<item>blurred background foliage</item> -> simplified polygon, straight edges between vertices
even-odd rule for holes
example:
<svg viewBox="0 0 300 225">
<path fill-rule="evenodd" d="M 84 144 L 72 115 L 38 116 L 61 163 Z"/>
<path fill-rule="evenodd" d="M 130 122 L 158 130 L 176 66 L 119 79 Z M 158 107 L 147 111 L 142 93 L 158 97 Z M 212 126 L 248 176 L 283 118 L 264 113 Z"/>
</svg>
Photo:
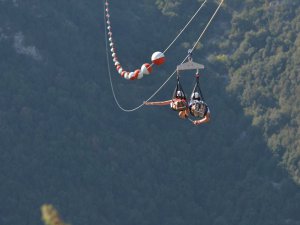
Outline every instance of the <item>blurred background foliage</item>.
<svg viewBox="0 0 300 225">
<path fill-rule="evenodd" d="M 98 0 L 82 1 L 68 0 L 37 1 L 1 0 L 0 5 L 0 189 L 0 224 L 10 225 L 41 224 L 39 210 L 42 204 L 49 202 L 58 207 L 65 220 L 73 224 L 142 225 L 154 224 L 191 225 L 207 224 L 222 225 L 268 225 L 281 224 L 300 225 L 299 122 L 299 45 L 299 18 L 300 2 L 291 0 L 275 1 L 261 0 L 227 1 L 193 56 L 194 60 L 205 64 L 206 68 L 202 73 L 201 84 L 205 98 L 212 112 L 212 123 L 195 128 L 189 121 L 179 120 L 176 114 L 166 107 L 146 107 L 135 113 L 127 114 L 119 111 L 113 100 L 108 80 L 105 57 L 103 13 L 103 2 Z M 128 0 L 124 1 L 111 1 L 111 18 L 115 41 L 121 64 L 130 71 L 149 61 L 152 52 L 164 49 L 203 1 Z M 153 74 L 137 82 L 129 82 L 112 73 L 117 94 L 123 104 L 130 107 L 141 103 L 158 87 L 185 56 L 217 6 L 216 1 L 208 1 L 204 9 L 167 55 L 167 64 L 155 69 Z M 175 84 L 174 78 L 154 100 L 170 99 Z M 193 85 L 193 74 L 187 74 L 181 78 L 186 92 L 190 92 Z"/>
</svg>

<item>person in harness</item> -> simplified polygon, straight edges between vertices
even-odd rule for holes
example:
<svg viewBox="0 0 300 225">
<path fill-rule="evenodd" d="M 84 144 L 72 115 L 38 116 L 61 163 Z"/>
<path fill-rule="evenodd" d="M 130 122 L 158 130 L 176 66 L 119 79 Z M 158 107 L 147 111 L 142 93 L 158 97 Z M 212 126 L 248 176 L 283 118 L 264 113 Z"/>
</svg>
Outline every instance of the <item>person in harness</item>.
<svg viewBox="0 0 300 225">
<path fill-rule="evenodd" d="M 164 101 L 150 102 L 144 102 L 144 105 L 150 105 L 161 106 L 170 105 L 170 108 L 178 112 L 178 116 L 182 119 L 184 119 L 188 117 L 189 111 L 188 104 L 185 95 L 183 91 L 178 90 L 175 95 L 172 99 Z"/>
<path fill-rule="evenodd" d="M 193 89 L 190 99 L 189 104 L 189 109 L 190 115 L 191 115 L 197 120 L 194 120 L 194 121 L 190 119 L 193 123 L 194 125 L 198 125 L 209 122 L 210 120 L 210 111 L 208 105 L 205 103 L 200 86 L 199 80 L 200 74 L 199 76 L 198 71 L 195 76 L 196 79 L 194 88 Z"/>
<path fill-rule="evenodd" d="M 189 113 L 188 103 L 184 92 L 179 80 L 179 77 L 177 77 L 177 84 L 175 89 L 173 93 L 172 99 L 164 101 L 152 102 L 144 102 L 144 105 L 152 105 L 161 106 L 170 105 L 170 108 L 178 112 L 178 116 L 182 119 L 184 119 L 188 117 Z"/>
<path fill-rule="evenodd" d="M 199 79 L 199 75 L 197 72 L 196 77 L 196 82 L 192 93 L 189 102 L 187 99 L 179 80 L 179 76 L 177 76 L 177 84 L 175 89 L 171 100 L 162 101 L 154 102 L 144 102 L 144 105 L 155 105 L 159 106 L 170 105 L 171 109 L 178 111 L 179 118 L 184 119 L 188 118 L 195 125 L 199 125 L 210 121 L 210 111 L 208 106 L 205 102 L 200 88 Z M 189 116 L 195 117 L 195 120 L 190 119 Z"/>
<path fill-rule="evenodd" d="M 192 121 L 194 125 L 198 125 L 209 122 L 210 120 L 210 110 L 207 104 L 202 100 L 200 96 L 201 96 L 198 92 L 194 92 L 191 97 L 190 102 L 189 100 L 188 104 L 185 98 L 180 98 L 184 93 L 180 91 L 177 92 L 177 97 L 174 98 L 170 100 L 153 102 L 144 102 L 145 105 L 150 105 L 161 106 L 170 105 L 171 109 L 175 110 L 173 111 L 178 111 L 178 115 L 181 119 L 185 119 L 189 117 L 190 115 L 197 119 L 193 121 Z"/>
<path fill-rule="evenodd" d="M 200 93 L 195 91 L 192 93 L 191 98 L 189 102 L 189 113 L 197 120 L 192 121 L 194 125 L 198 125 L 209 122 L 210 120 L 210 110 L 208 106 L 204 101 L 200 89 Z"/>
</svg>

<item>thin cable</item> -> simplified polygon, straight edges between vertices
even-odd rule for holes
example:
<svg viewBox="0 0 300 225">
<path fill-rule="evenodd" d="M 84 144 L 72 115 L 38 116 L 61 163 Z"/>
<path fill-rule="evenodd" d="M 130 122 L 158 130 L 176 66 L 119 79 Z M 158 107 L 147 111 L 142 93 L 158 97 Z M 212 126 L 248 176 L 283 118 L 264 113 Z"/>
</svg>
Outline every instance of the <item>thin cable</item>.
<svg viewBox="0 0 300 225">
<path fill-rule="evenodd" d="M 112 80 L 111 72 L 110 67 L 110 63 L 108 51 L 109 47 L 108 49 L 107 33 L 107 29 L 105 13 L 105 6 L 104 9 L 104 13 L 105 31 L 105 36 L 106 52 L 107 64 L 109 76 L 110 84 L 114 99 L 117 105 L 122 111 L 127 112 L 131 112 L 135 111 L 139 109 L 144 105 L 144 102 L 148 102 L 149 101 L 160 91 L 173 76 L 176 72 L 176 69 L 173 74 L 171 74 L 161 86 L 151 95 L 148 99 L 138 106 L 134 108 L 130 109 L 126 109 L 123 107 L 121 105 L 118 100 L 116 96 L 115 91 Z M 107 0 L 106 1 L 107 3 Z"/>
<path fill-rule="evenodd" d="M 169 45 L 163 52 L 164 53 L 166 53 L 168 50 L 175 42 L 185 30 L 197 15 L 203 7 L 207 1 L 208 0 L 205 0 L 196 12 L 191 18 L 181 31 Z"/>
<path fill-rule="evenodd" d="M 197 45 L 200 41 L 202 37 L 206 31 L 207 29 L 210 25 L 212 21 L 215 17 L 218 12 L 224 1 L 225 0 L 221 0 L 221 1 L 218 7 L 217 8 L 209 21 L 201 34 L 197 40 L 195 44 L 191 50 L 191 54 L 192 53 Z"/>
<path fill-rule="evenodd" d="M 191 119 L 189 118 L 188 118 L 189 121 L 193 123 L 195 122 Z"/>
<path fill-rule="evenodd" d="M 117 98 L 115 93 L 113 84 L 111 76 L 110 66 L 108 52 L 107 30 L 107 28 L 105 14 L 105 6 L 104 8 L 104 12 L 105 32 L 106 49 L 107 61 L 108 71 L 109 75 L 110 83 L 114 99 L 116 103 L 121 110 L 125 112 L 132 112 L 137 110 L 143 106 L 145 102 L 147 102 L 151 100 L 166 84 L 174 75 L 176 72 L 176 70 L 172 73 L 160 87 L 145 101 L 143 103 L 136 107 L 131 109 L 126 109 L 121 106 Z M 212 16 L 204 29 L 195 43 L 192 49 L 191 48 L 191 53 L 193 52 L 197 45 L 199 43 L 207 29 L 218 12 L 224 1 L 225 0 L 221 0 L 220 4 L 219 5 Z M 191 55 L 189 54 L 188 54 L 181 63 L 181 64 L 185 62 L 188 58 Z"/>
<path fill-rule="evenodd" d="M 131 109 L 126 109 L 123 107 L 122 107 L 117 98 L 115 92 L 112 80 L 111 72 L 110 67 L 110 63 L 108 51 L 107 31 L 107 26 L 106 24 L 105 26 L 105 34 L 106 52 L 107 64 L 109 76 L 110 82 L 111 87 L 114 99 L 117 105 L 122 111 L 127 112 L 132 112 L 137 110 L 143 106 L 145 104 L 143 103 L 136 107 Z M 144 102 L 147 102 L 151 100 L 165 85 L 173 76 L 176 72 L 175 70 L 174 73 L 170 75 L 162 85 Z M 106 23 L 105 12 L 105 6 L 104 8 L 104 19 L 105 25 Z"/>
</svg>

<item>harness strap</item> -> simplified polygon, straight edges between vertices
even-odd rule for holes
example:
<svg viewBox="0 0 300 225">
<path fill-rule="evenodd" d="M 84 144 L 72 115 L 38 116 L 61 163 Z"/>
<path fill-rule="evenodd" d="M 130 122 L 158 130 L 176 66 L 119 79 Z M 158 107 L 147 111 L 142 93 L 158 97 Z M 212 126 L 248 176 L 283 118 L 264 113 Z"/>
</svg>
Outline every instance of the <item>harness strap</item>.
<svg viewBox="0 0 300 225">
<path fill-rule="evenodd" d="M 204 101 L 204 99 L 201 89 L 199 79 L 199 75 L 197 72 L 196 77 L 196 82 L 193 89 L 192 94 L 193 97 L 195 93 L 198 92 L 200 96 L 200 99 L 198 99 Z M 195 99 L 194 97 L 193 99 Z"/>
<path fill-rule="evenodd" d="M 177 74 L 177 83 L 175 89 L 173 93 L 172 99 L 178 98 L 181 99 L 186 99 L 186 95 L 185 95 L 184 91 L 180 82 L 179 74 Z M 178 91 L 181 91 L 183 95 L 184 96 L 179 96 L 177 95 Z"/>
</svg>

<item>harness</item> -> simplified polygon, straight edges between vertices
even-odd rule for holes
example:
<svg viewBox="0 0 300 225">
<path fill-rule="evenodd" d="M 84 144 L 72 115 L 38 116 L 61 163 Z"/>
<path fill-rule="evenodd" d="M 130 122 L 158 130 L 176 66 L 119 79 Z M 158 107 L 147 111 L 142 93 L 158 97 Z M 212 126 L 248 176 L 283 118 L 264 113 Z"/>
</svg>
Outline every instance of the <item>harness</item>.
<svg viewBox="0 0 300 225">
<path fill-rule="evenodd" d="M 187 99 L 180 82 L 179 75 L 177 75 L 177 83 L 172 96 L 172 101 L 170 105 L 173 110 L 178 111 L 183 111 L 187 109 L 188 107 L 187 102 L 186 98 Z"/>
<path fill-rule="evenodd" d="M 200 64 L 193 62 L 192 55 L 192 50 L 187 51 L 189 55 L 188 57 L 188 61 L 177 66 L 177 84 L 175 89 L 173 93 L 172 99 L 171 108 L 177 111 L 183 111 L 187 109 L 188 109 L 192 116 L 197 117 L 205 117 L 205 116 L 209 110 L 207 105 L 204 101 L 204 98 L 200 87 L 199 78 L 199 71 L 200 69 L 204 69 L 204 66 Z M 195 76 L 196 80 L 188 105 L 187 104 L 187 99 L 182 87 L 180 83 L 180 77 L 179 72 L 182 71 L 193 70 L 195 69 L 197 71 Z M 176 107 L 174 107 L 174 106 L 176 102 Z"/>
<path fill-rule="evenodd" d="M 199 76 L 200 78 L 199 73 L 195 73 L 197 74 L 195 76 L 196 80 L 191 96 L 191 100 L 199 100 L 204 101 L 204 98 L 200 87 Z M 199 95 L 199 97 L 195 97 L 196 95 L 197 92 Z"/>
<path fill-rule="evenodd" d="M 196 77 L 196 80 L 195 85 L 192 92 L 189 105 L 189 110 L 192 116 L 200 118 L 201 116 L 202 118 L 205 117 L 208 111 L 208 107 L 204 100 L 200 86 L 199 79 L 199 74 L 197 73 L 195 77 Z M 192 107 L 194 106 L 194 108 L 192 111 Z"/>
<path fill-rule="evenodd" d="M 205 117 L 208 111 L 208 107 L 206 103 L 204 101 L 198 100 L 191 100 L 189 106 L 189 110 L 192 116 L 193 115 L 194 117 L 201 118 Z M 192 107 L 194 106 L 194 108 L 192 111 Z"/>
<path fill-rule="evenodd" d="M 183 111 L 187 109 L 188 108 L 187 103 L 185 99 L 173 99 L 171 103 L 170 104 L 171 109 L 173 109 L 175 111 Z"/>
</svg>

